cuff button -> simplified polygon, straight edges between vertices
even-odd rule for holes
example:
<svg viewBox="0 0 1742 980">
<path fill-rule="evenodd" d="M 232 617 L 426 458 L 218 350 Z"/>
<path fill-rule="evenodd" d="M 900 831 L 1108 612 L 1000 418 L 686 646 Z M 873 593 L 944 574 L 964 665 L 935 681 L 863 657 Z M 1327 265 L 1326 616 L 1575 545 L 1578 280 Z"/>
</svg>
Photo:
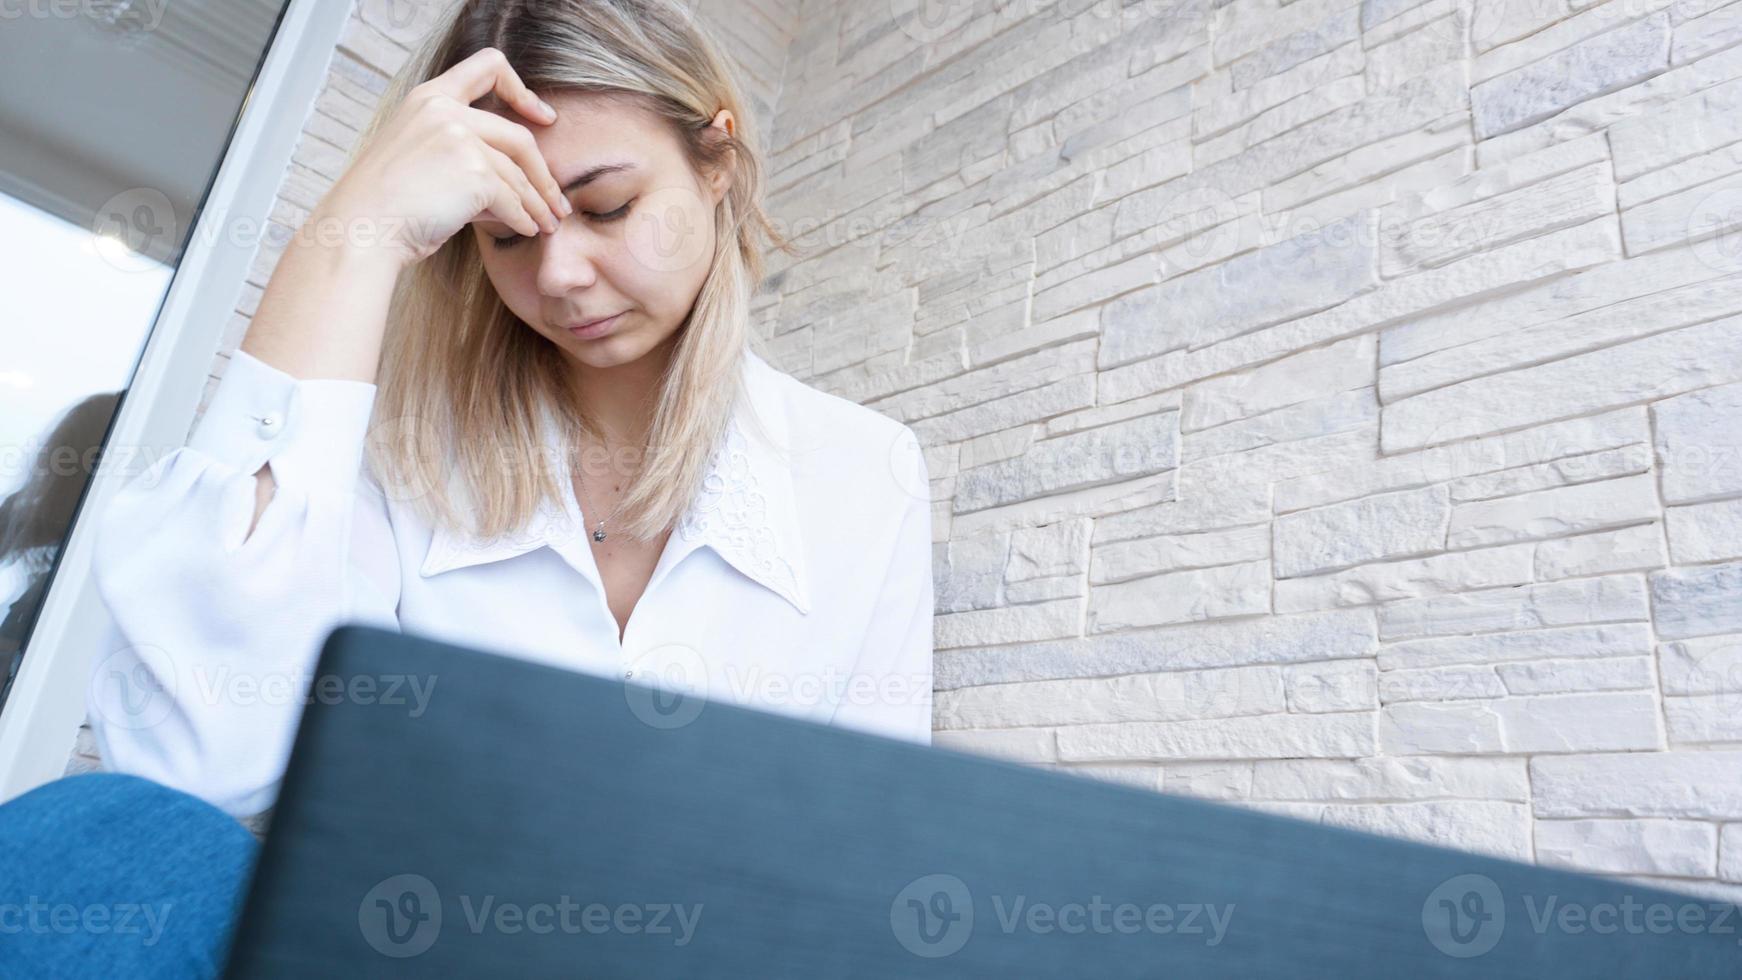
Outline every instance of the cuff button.
<svg viewBox="0 0 1742 980">
<path fill-rule="evenodd" d="M 264 437 L 271 437 L 276 435 L 280 428 L 280 420 L 273 416 L 256 417 L 250 416 L 258 421 L 258 431 Z"/>
</svg>

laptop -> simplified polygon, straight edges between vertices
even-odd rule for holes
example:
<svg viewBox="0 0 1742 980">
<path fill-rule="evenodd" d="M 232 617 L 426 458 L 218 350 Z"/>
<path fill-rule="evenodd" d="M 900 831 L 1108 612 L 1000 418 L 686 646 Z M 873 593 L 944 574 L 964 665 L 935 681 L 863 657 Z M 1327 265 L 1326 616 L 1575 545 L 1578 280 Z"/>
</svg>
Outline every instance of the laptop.
<svg viewBox="0 0 1742 980">
<path fill-rule="evenodd" d="M 1692 978 L 1742 975 L 1742 921 L 1734 905 L 1312 823 L 839 728 L 650 685 L 561 669 L 372 627 L 347 624 L 330 633 L 230 953 L 228 976 L 771 978 L 888 977 Z"/>
</svg>

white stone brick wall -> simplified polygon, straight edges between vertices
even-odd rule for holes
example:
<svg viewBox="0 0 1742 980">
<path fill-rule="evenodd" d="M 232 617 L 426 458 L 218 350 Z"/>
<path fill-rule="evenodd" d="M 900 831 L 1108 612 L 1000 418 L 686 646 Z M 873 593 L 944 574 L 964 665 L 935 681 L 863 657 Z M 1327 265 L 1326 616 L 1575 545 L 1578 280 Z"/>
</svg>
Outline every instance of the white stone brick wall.
<svg viewBox="0 0 1742 980">
<path fill-rule="evenodd" d="M 1114 0 L 864 4 L 805 0 L 777 115 L 772 208 L 806 250 L 780 264 L 758 316 L 781 368 L 910 424 L 924 442 L 935 497 L 937 744 L 1356 828 L 1742 897 L 1742 249 L 1742 4 L 1721 0 Z"/>
</svg>

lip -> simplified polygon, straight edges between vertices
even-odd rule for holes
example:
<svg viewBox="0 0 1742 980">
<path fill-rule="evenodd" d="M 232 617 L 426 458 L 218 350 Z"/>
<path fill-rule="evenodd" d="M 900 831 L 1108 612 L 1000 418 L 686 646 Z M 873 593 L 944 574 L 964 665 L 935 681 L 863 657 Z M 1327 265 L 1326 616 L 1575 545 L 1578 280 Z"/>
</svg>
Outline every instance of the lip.
<svg viewBox="0 0 1742 980">
<path fill-rule="evenodd" d="M 578 338 L 585 339 L 591 339 L 603 336 L 615 328 L 625 313 L 620 313 L 613 316 L 600 320 L 567 326 L 565 329 Z"/>
</svg>

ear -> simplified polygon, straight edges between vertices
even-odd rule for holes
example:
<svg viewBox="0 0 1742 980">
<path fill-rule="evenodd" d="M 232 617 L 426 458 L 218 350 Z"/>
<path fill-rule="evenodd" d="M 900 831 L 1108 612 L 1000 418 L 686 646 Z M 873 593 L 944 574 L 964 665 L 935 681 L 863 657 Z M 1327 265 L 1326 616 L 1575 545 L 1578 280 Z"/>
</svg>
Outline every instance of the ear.
<svg viewBox="0 0 1742 980">
<path fill-rule="evenodd" d="M 725 129 L 728 135 L 735 136 L 735 118 L 729 109 L 721 109 L 712 120 L 710 125 Z"/>
<path fill-rule="evenodd" d="M 730 183 L 731 175 L 728 163 L 727 168 L 718 169 L 710 178 L 710 184 L 716 204 L 723 198 Z M 728 136 L 736 136 L 736 119 L 729 109 L 721 109 L 711 121 L 710 125 L 724 130 Z M 735 151 L 732 158 L 735 160 Z"/>
</svg>

